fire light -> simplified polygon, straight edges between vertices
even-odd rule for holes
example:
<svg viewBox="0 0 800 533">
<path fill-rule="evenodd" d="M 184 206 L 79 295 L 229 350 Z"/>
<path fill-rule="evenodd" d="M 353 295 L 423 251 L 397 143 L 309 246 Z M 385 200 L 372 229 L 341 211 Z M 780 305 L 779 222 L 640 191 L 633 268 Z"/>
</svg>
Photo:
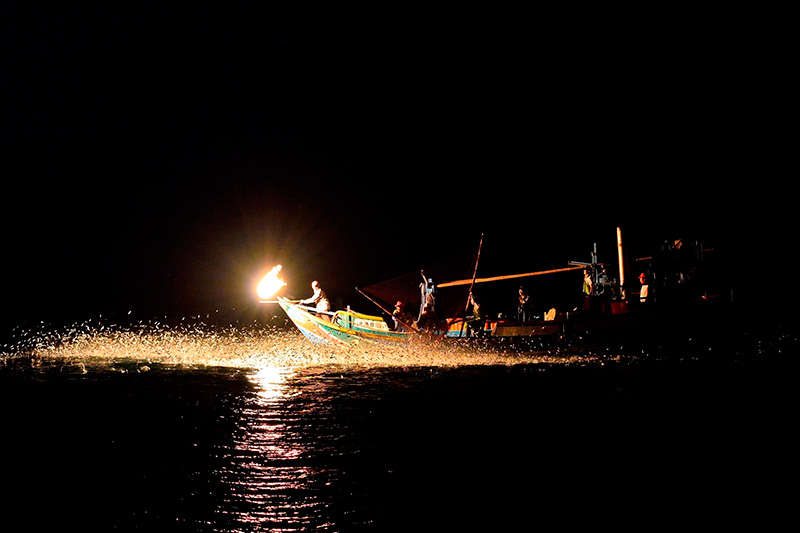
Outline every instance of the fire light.
<svg viewBox="0 0 800 533">
<path fill-rule="evenodd" d="M 270 271 L 260 282 L 257 287 L 257 293 L 260 299 L 265 300 L 271 297 L 282 287 L 287 284 L 278 276 L 282 268 L 282 265 L 275 265 Z"/>
</svg>

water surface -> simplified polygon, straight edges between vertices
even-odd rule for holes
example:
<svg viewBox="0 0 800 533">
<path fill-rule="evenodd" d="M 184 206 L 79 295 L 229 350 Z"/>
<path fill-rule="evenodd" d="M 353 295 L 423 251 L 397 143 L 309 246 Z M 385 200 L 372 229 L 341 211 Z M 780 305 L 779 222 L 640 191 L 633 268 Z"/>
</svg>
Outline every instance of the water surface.
<svg viewBox="0 0 800 533">
<path fill-rule="evenodd" d="M 296 332 L 232 331 L 93 331 L 58 336 L 23 355 L 6 355 L 0 368 L 0 398 L 4 409 L 2 451 L 6 460 L 4 520 L 32 527 L 73 526 L 104 530 L 193 531 L 363 531 L 524 530 L 556 523 L 558 528 L 606 525 L 637 530 L 702 522 L 710 526 L 751 521 L 763 528 L 780 517 L 788 499 L 777 483 L 790 475 L 795 393 L 785 351 L 797 341 L 784 335 L 767 350 L 763 341 L 725 356 L 633 356 L 606 349 L 516 352 L 468 347 L 363 348 L 346 352 L 321 350 L 306 344 Z"/>
</svg>

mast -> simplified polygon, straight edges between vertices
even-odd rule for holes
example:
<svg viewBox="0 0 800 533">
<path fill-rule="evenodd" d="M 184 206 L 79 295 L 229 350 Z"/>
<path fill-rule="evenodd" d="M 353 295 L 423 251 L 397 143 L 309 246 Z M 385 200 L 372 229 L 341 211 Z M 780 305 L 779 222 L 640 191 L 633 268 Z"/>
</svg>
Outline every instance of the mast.
<svg viewBox="0 0 800 533">
<path fill-rule="evenodd" d="M 477 253 L 472 277 L 465 307 L 465 315 L 468 310 L 471 300 L 472 302 L 473 289 L 476 281 L 478 265 L 480 259 L 480 255 L 482 247 L 483 238 L 484 234 L 482 232 Z M 466 324 L 466 320 L 464 320 L 461 325 L 461 329 L 460 336 L 464 336 L 464 331 Z"/>
<path fill-rule="evenodd" d="M 617 228 L 617 235 L 618 257 L 619 264 L 620 282 L 619 289 L 620 287 L 620 297 L 623 302 L 626 298 L 625 283 L 625 276 L 624 259 L 622 239 L 621 228 L 619 225 Z"/>
<path fill-rule="evenodd" d="M 473 274 L 470 286 L 466 304 L 465 309 L 465 313 L 469 308 L 469 306 L 473 292 L 473 288 L 476 281 L 478 265 L 480 259 L 480 255 L 482 247 L 482 243 L 484 234 L 482 232 L 480 240 L 477 254 L 474 267 Z"/>
</svg>

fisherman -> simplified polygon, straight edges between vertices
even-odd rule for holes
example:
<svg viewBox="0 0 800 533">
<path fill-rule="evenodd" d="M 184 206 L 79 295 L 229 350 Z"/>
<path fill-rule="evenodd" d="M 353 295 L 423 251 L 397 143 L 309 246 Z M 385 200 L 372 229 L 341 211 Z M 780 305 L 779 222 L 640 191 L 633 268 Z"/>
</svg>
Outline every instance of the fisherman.
<svg viewBox="0 0 800 533">
<path fill-rule="evenodd" d="M 313 295 L 309 298 L 300 301 L 299 304 L 314 304 L 316 308 L 317 314 L 326 320 L 330 321 L 329 313 L 331 306 L 326 294 L 320 286 L 319 282 L 315 280 L 312 282 L 311 286 L 313 290 Z"/>
<path fill-rule="evenodd" d="M 420 285 L 421 296 L 420 311 L 417 319 L 421 318 L 426 305 L 431 305 L 431 310 L 435 310 L 435 285 L 433 279 L 425 277 L 424 271 L 421 271 L 423 281 Z"/>
<path fill-rule="evenodd" d="M 432 307 L 429 305 L 425 305 L 423 312 L 419 319 L 417 323 L 417 327 L 422 331 L 435 331 L 438 325 L 438 321 Z"/>
<path fill-rule="evenodd" d="M 641 284 L 640 295 L 640 303 L 646 303 L 649 299 L 649 284 L 645 273 L 640 273 L 639 280 Z"/>
<path fill-rule="evenodd" d="M 602 295 L 606 294 L 606 290 L 610 290 L 610 286 L 608 276 L 604 266 L 603 265 L 599 265 L 596 272 L 595 294 Z"/>
<path fill-rule="evenodd" d="M 593 282 L 591 269 L 589 267 L 585 267 L 584 270 L 583 293 L 588 296 L 594 295 L 594 286 Z"/>
<path fill-rule="evenodd" d="M 483 318 L 480 309 L 480 304 L 474 294 L 469 294 L 469 302 L 472 306 L 472 316 L 467 317 L 465 320 L 471 336 L 476 336 L 482 334 L 483 330 Z"/>
<path fill-rule="evenodd" d="M 394 321 L 396 331 L 402 331 L 400 332 L 409 331 L 413 326 L 413 316 L 406 310 L 405 305 L 402 301 L 397 301 L 392 317 Z"/>
<path fill-rule="evenodd" d="M 528 318 L 529 299 L 530 299 L 529 295 L 525 293 L 524 288 L 520 287 L 519 289 L 517 313 L 517 322 L 526 322 Z"/>
</svg>

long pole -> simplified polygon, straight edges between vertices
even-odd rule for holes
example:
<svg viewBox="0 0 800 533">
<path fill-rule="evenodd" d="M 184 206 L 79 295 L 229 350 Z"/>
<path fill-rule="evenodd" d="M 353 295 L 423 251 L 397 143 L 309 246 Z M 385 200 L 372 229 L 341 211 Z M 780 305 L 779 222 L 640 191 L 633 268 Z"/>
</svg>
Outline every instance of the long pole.
<svg viewBox="0 0 800 533">
<path fill-rule="evenodd" d="M 472 279 L 470 286 L 466 304 L 465 308 L 465 312 L 468 310 L 470 302 L 472 298 L 473 290 L 474 285 L 476 281 L 477 271 L 479 261 L 482 247 L 482 243 L 484 234 L 482 232 L 480 240 L 479 246 L 475 262 Z"/>
<path fill-rule="evenodd" d="M 617 235 L 618 257 L 619 264 L 620 284 L 620 295 L 622 300 L 626 300 L 625 287 L 625 277 L 624 258 L 622 238 L 621 227 L 617 226 Z"/>
<path fill-rule="evenodd" d="M 482 283 L 528 277 L 564 272 L 579 270 L 583 269 L 585 266 L 572 266 L 568 267 L 520 274 L 507 275 L 484 278 L 476 278 L 473 283 L 477 284 Z M 459 280 L 441 283 L 437 285 L 439 288 L 443 288 L 470 284 L 473 280 L 467 279 Z"/>
<path fill-rule="evenodd" d="M 484 234 L 482 232 L 481 236 L 475 262 L 472 279 L 470 285 L 466 302 L 465 307 L 465 315 L 468 310 L 470 303 L 472 300 L 473 292 L 473 288 L 476 280 L 478 264 L 479 263 L 482 246 L 483 238 Z M 464 336 L 464 329 L 466 325 L 466 320 L 462 321 L 460 336 Z"/>
<path fill-rule="evenodd" d="M 375 300 L 357 287 L 354 289 L 377 306 L 385 313 L 394 318 L 404 326 L 408 328 L 415 333 L 419 333 L 419 330 L 412 324 L 408 324 L 397 317 L 395 317 L 393 313 L 388 310 Z"/>
</svg>

